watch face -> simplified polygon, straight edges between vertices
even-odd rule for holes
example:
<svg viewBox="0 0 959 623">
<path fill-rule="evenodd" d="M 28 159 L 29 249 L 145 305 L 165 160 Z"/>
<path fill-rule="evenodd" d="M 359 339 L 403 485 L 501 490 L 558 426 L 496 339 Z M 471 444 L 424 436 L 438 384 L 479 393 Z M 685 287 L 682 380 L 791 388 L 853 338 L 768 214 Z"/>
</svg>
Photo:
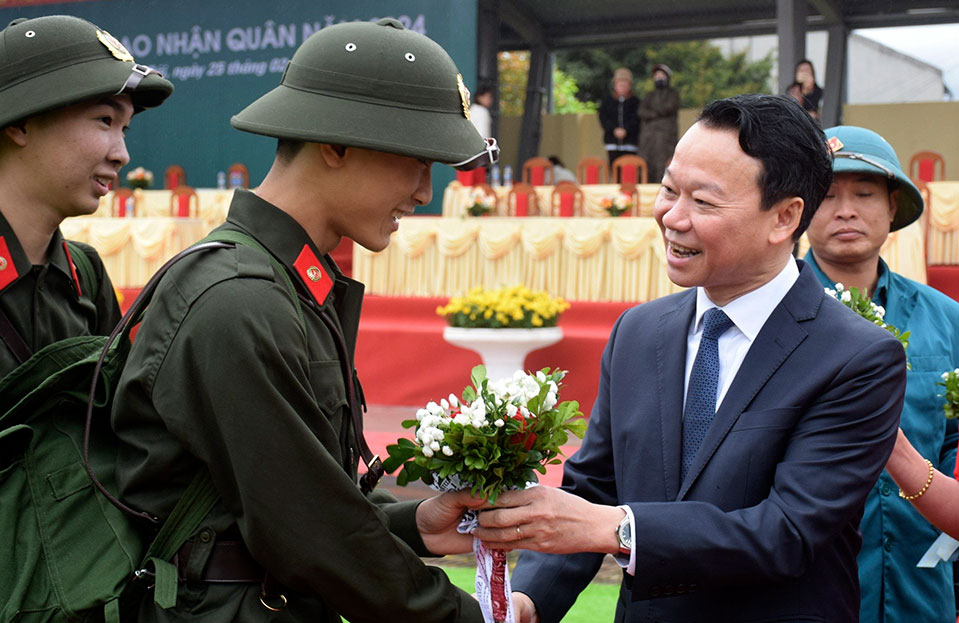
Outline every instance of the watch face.
<svg viewBox="0 0 959 623">
<path fill-rule="evenodd" d="M 621 546 L 632 550 L 632 542 L 631 526 L 627 516 L 620 525 L 618 533 Z"/>
</svg>

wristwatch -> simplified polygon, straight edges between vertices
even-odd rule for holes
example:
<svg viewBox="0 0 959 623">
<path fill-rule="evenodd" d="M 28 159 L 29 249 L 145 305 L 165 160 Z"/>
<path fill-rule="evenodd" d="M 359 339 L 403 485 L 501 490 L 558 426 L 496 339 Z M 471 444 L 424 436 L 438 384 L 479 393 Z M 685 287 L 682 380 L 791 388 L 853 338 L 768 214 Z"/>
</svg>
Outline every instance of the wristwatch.
<svg viewBox="0 0 959 623">
<path fill-rule="evenodd" d="M 619 554 L 625 556 L 630 556 L 633 546 L 633 540 L 631 524 L 628 512 L 617 527 L 616 532 L 619 544 Z"/>
</svg>

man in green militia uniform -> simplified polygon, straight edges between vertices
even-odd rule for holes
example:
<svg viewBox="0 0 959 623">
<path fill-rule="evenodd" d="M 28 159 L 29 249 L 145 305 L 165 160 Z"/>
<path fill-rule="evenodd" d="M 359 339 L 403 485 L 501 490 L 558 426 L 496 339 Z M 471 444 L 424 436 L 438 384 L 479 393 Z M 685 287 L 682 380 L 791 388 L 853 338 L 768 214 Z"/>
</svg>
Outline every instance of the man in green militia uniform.
<svg viewBox="0 0 959 623">
<path fill-rule="evenodd" d="M 224 229 L 252 236 L 269 254 L 246 244 L 194 254 L 175 265 L 161 282 L 135 342 L 119 386 L 112 421 L 115 430 L 128 445 L 119 458 L 117 475 L 125 502 L 165 519 L 199 469 L 208 469 L 221 499 L 174 561 L 182 578 L 175 607 L 164 611 L 145 599 L 138 614 L 141 621 L 340 621 L 481 621 L 477 601 L 451 585 L 442 570 L 424 565 L 417 556 L 470 551 L 471 538 L 454 531 L 464 507 L 480 503 L 463 494 L 445 494 L 420 502 L 397 502 L 385 493 L 364 494 L 357 485 L 358 454 L 363 446 L 352 357 L 363 286 L 343 276 L 327 255 L 345 235 L 374 252 L 385 248 L 400 219 L 431 199 L 430 166 L 435 161 L 466 169 L 496 161 L 496 145 L 481 138 L 468 120 L 469 96 L 451 59 L 439 45 L 391 20 L 333 25 L 314 34 L 297 50 L 278 87 L 232 118 L 235 128 L 280 139 L 274 164 L 256 192 L 237 190 Z"/>
<path fill-rule="evenodd" d="M 15 20 L 0 32 L 0 189 L 0 376 L 5 375 L 38 349 L 67 337 L 109 333 L 120 317 L 114 289 L 93 247 L 74 242 L 71 253 L 58 228 L 65 217 L 93 213 L 129 158 L 123 137 L 134 113 L 158 105 L 173 91 L 173 85 L 151 69 L 135 63 L 133 57 L 111 35 L 82 19 L 63 15 Z"/>
</svg>

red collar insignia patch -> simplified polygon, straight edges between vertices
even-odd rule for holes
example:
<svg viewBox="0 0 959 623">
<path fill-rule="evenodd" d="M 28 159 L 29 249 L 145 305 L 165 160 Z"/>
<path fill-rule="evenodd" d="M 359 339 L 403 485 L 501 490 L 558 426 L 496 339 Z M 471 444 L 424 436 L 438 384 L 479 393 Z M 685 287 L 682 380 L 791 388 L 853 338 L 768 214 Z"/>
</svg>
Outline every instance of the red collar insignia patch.
<svg viewBox="0 0 959 623">
<path fill-rule="evenodd" d="M 4 237 L 0 235 L 0 291 L 16 280 L 19 276 L 15 265 Z"/>
<path fill-rule="evenodd" d="M 71 270 L 72 276 L 76 289 L 78 296 L 82 298 L 82 292 L 75 264 L 72 259 L 67 243 L 64 241 L 62 245 Z"/>
<path fill-rule="evenodd" d="M 325 271 L 322 264 L 307 244 L 304 246 L 293 265 L 299 275 L 318 304 L 324 304 L 333 286 L 333 279 Z"/>
</svg>

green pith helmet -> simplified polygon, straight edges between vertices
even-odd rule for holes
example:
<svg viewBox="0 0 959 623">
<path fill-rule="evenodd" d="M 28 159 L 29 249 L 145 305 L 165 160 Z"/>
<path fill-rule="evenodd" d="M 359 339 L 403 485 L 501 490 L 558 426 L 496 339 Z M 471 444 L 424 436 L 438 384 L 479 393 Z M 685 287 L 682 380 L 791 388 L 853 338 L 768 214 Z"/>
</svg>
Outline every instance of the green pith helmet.
<svg viewBox="0 0 959 623">
<path fill-rule="evenodd" d="M 425 36 L 406 29 L 396 20 L 384 19 L 376 23 L 356 22 L 329 26 L 311 35 L 298 49 L 285 70 L 280 86 L 265 94 L 231 119 L 232 126 L 240 130 L 283 139 L 358 147 L 439 162 L 464 170 L 495 162 L 499 152 L 495 140 L 482 138 L 469 120 L 469 94 L 454 63 L 444 49 Z"/>
<path fill-rule="evenodd" d="M 136 112 L 159 105 L 173 92 L 173 85 L 153 69 L 136 63 L 128 51 L 111 35 L 88 21 L 72 16 L 57 15 L 26 19 L 16 19 L 0 32 L 0 128 L 30 116 L 93 98 L 126 93 L 130 95 Z"/>
<path fill-rule="evenodd" d="M 877 175 L 893 181 L 899 190 L 896 200 L 896 214 L 890 226 L 890 231 L 895 231 L 912 223 L 921 215 L 924 205 L 922 195 L 916 186 L 903 171 L 897 156 L 890 144 L 874 131 L 864 128 L 852 126 L 837 126 L 824 131 L 833 156 L 833 173 L 864 173 Z"/>
</svg>

